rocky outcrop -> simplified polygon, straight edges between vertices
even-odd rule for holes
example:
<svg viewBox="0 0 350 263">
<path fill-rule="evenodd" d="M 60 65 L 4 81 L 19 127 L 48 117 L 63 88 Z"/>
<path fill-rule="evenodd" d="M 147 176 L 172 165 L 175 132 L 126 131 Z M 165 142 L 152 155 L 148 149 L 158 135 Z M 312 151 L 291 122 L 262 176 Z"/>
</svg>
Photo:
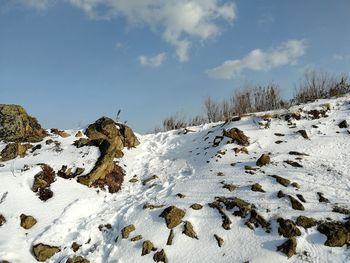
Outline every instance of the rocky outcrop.
<svg viewBox="0 0 350 263">
<path fill-rule="evenodd" d="M 0 161 L 8 161 L 14 159 L 18 156 L 23 157 L 26 155 L 26 151 L 34 146 L 28 143 L 24 144 L 18 143 L 8 143 L 5 148 L 1 151 L 0 156 Z"/>
<path fill-rule="evenodd" d="M 129 127 L 123 124 L 118 124 L 111 119 L 106 117 L 102 117 L 92 124 L 86 129 L 85 134 L 88 138 L 81 138 L 74 144 L 78 147 L 86 146 L 86 145 L 99 147 L 101 155 L 92 171 L 87 175 L 79 177 L 77 181 L 90 187 L 93 186 L 96 181 L 100 180 L 97 185 L 101 186 L 101 181 L 105 180 L 111 182 L 113 181 L 113 188 L 112 192 L 119 190 L 118 186 L 122 181 L 118 175 L 121 170 L 114 164 L 114 159 L 124 156 L 123 155 L 122 151 L 124 147 L 130 148 L 135 147 L 140 143 L 137 138 Z M 107 174 L 109 178 L 106 179 Z"/>
<path fill-rule="evenodd" d="M 28 115 L 24 108 L 18 105 L 12 105 L 0 104 L 0 140 L 7 142 L 39 142 L 47 135 L 45 130 L 41 126 L 36 119 Z"/>
<path fill-rule="evenodd" d="M 234 142 L 238 144 L 239 145 L 243 146 L 247 146 L 250 144 L 249 141 L 249 137 L 247 137 L 244 133 L 244 132 L 237 128 L 231 128 L 233 129 L 225 130 L 223 131 L 223 135 L 232 139 L 232 142 Z"/>
<path fill-rule="evenodd" d="M 37 261 L 41 262 L 45 262 L 45 261 L 53 256 L 57 253 L 60 252 L 60 248 L 58 247 L 48 245 L 40 243 L 33 247 L 33 252 L 35 257 Z"/>
</svg>

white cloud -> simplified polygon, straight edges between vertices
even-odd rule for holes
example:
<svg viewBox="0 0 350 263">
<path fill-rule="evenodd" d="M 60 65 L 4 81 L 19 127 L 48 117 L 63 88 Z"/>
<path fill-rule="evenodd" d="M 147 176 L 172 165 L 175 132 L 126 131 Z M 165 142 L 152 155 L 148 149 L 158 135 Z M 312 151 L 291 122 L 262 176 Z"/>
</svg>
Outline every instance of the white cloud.
<svg viewBox="0 0 350 263">
<path fill-rule="evenodd" d="M 333 57 L 333 59 L 342 61 L 343 60 L 350 60 L 350 54 L 335 54 Z"/>
<path fill-rule="evenodd" d="M 231 60 L 226 61 L 221 65 L 215 68 L 208 70 L 207 73 L 210 77 L 214 78 L 225 79 L 233 79 L 243 71 L 245 70 L 262 71 L 268 71 L 274 68 L 285 65 L 291 64 L 295 64 L 298 58 L 304 55 L 306 48 L 306 44 L 304 40 L 290 40 L 275 48 L 265 51 L 258 49 L 253 50 L 247 55 L 241 59 Z"/>
<path fill-rule="evenodd" d="M 15 2 L 18 4 L 24 5 L 29 7 L 32 8 L 39 10 L 44 10 L 48 8 L 49 4 L 49 0 L 16 0 Z"/>
<path fill-rule="evenodd" d="M 152 57 L 144 56 L 146 55 L 139 56 L 139 62 L 141 65 L 153 67 L 159 67 L 166 59 L 166 55 L 165 53 L 161 53 Z"/>
<path fill-rule="evenodd" d="M 176 51 L 179 61 L 183 62 L 188 61 L 191 44 L 194 40 L 205 40 L 219 35 L 222 31 L 220 21 L 232 23 L 236 17 L 236 11 L 233 3 L 220 3 L 220 0 L 65 0 L 84 11 L 91 19 L 110 19 L 116 17 L 124 17 L 127 21 L 129 26 L 147 27 L 156 32 L 161 34 L 162 39 L 174 47 Z"/>
</svg>

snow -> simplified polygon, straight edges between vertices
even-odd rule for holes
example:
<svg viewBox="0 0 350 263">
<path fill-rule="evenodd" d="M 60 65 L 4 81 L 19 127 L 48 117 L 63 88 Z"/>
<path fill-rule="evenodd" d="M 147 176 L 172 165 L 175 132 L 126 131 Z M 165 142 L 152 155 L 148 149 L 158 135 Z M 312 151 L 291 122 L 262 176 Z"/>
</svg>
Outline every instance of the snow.
<svg viewBox="0 0 350 263">
<path fill-rule="evenodd" d="M 297 128 L 290 128 L 285 120 L 273 118 L 269 129 L 263 129 L 257 124 L 264 112 L 244 117 L 238 122 L 207 124 L 191 128 L 194 132 L 183 134 L 180 130 L 148 135 L 138 135 L 141 143 L 136 149 L 124 150 L 125 155 L 118 163 L 127 171 L 121 192 L 115 194 L 88 188 L 73 180 L 57 177 L 51 188 L 55 196 L 44 203 L 31 191 L 34 175 L 40 171 L 39 163 L 47 163 L 57 172 L 63 164 L 69 167 L 84 167 L 86 174 L 92 169 L 100 153 L 96 147 L 76 148 L 73 144 L 77 130 L 69 130 L 70 137 L 62 138 L 52 134 L 48 137 L 61 143 L 61 150 L 44 143 L 41 149 L 24 157 L 1 163 L 5 166 L 0 168 L 0 198 L 7 192 L 6 198 L 0 205 L 0 214 L 4 215 L 7 221 L 0 229 L 0 259 L 12 262 L 37 262 L 31 252 L 33 244 L 42 243 L 61 247 L 61 251 L 47 262 L 63 262 L 75 253 L 69 248 L 74 241 L 83 246 L 76 253 L 94 262 L 122 263 L 127 262 L 153 262 L 153 253 L 141 257 L 142 242 L 149 239 L 159 249 L 163 248 L 170 262 L 350 262 L 350 250 L 345 247 L 331 248 L 323 245 L 326 239 L 315 227 L 306 230 L 301 227 L 302 235 L 297 238 L 297 254 L 289 259 L 275 248 L 287 239 L 278 234 L 276 218 L 294 219 L 300 215 L 308 216 L 321 220 L 330 219 L 343 221 L 346 215 L 332 212 L 334 204 L 350 207 L 350 146 L 349 133 L 336 125 L 345 118 L 350 123 L 350 96 L 337 99 L 323 100 L 306 105 L 295 106 L 288 111 L 316 109 L 328 102 L 332 108 L 327 117 L 313 120 L 303 119 L 295 121 Z M 245 220 L 226 211 L 232 222 L 231 230 L 223 230 L 221 215 L 207 204 L 214 201 L 215 196 L 238 197 L 255 205 L 258 212 L 271 222 L 271 234 L 261 228 L 251 229 L 244 225 Z M 175 236 L 172 247 L 166 245 L 169 232 L 163 218 L 158 217 L 164 208 L 173 205 L 186 211 L 184 219 L 191 222 L 199 238 L 192 239 L 183 234 L 182 224 L 174 229 Z M 232 148 L 240 146 L 226 143 L 228 138 L 224 139 L 218 147 L 213 147 L 212 142 L 217 135 L 222 135 L 222 130 L 237 127 L 250 137 L 249 154 L 241 153 L 235 154 Z M 279 190 L 291 195 L 302 194 L 307 202 L 303 203 L 305 211 L 293 210 L 287 198 L 278 199 L 276 195 Z M 254 167 L 256 160 L 264 153 L 270 153 L 272 164 L 263 167 L 254 174 L 245 173 L 244 166 L 249 165 Z M 131 237 L 141 234 L 144 240 L 134 242 L 120 237 L 121 228 L 133 223 L 136 228 Z M 29 231 L 21 228 L 19 216 L 23 213 L 34 216 L 39 222 Z M 295 168 L 282 161 L 295 160 L 296 156 L 288 155 L 290 150 L 309 154 L 301 159 L 302 168 Z M 291 186 L 285 187 L 277 183 L 275 179 L 266 175 L 278 175 L 300 184 L 300 189 Z M 165 207 L 151 210 L 142 208 L 145 203 L 166 205 Z M 222 188 L 222 182 L 236 184 L 237 189 L 232 192 Z M 261 184 L 266 193 L 251 191 L 250 186 L 255 183 Z M 295 132 L 305 128 L 311 140 L 306 140 Z M 317 193 L 322 192 L 331 203 L 319 203 Z M 214 237 L 214 233 L 224 239 L 224 244 L 220 249 Z M 202 210 L 194 210 L 189 207 L 195 202 L 204 205 Z M 157 178 L 143 186 L 142 181 L 156 174 Z M 101 225 L 111 224 L 113 229 L 97 229 Z M 135 174 L 140 181 L 136 183 L 128 182 Z M 215 156 L 218 151 L 227 151 L 221 158 Z M 178 198 L 177 193 L 185 194 L 185 198 Z M 28 165 L 30 169 L 22 172 L 24 165 Z M 282 138 L 273 133 L 284 133 Z M 272 112 L 281 115 L 284 110 Z M 276 145 L 278 139 L 286 142 Z M 6 146 L 0 143 L 0 150 Z M 216 176 L 221 171 L 224 176 Z M 319 125 L 317 129 L 311 125 Z"/>
</svg>

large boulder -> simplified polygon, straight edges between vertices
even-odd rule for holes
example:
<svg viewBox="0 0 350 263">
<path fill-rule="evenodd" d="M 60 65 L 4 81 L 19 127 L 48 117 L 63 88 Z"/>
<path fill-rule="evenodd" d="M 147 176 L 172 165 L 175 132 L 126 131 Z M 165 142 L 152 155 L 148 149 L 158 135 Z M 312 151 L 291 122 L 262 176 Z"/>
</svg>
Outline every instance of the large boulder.
<svg viewBox="0 0 350 263">
<path fill-rule="evenodd" d="M 5 148 L 1 151 L 0 156 L 0 161 L 8 161 L 14 159 L 18 156 L 23 157 L 26 155 L 26 151 L 34 146 L 28 143 L 23 144 L 19 143 L 15 142 L 17 143 L 11 143 L 7 144 Z"/>
<path fill-rule="evenodd" d="M 45 130 L 41 126 L 36 119 L 28 115 L 24 108 L 18 105 L 12 105 L 0 104 L 0 140 L 7 142 L 39 142 L 47 135 Z"/>
<path fill-rule="evenodd" d="M 124 147 L 130 148 L 135 147 L 140 143 L 137 138 L 129 127 L 123 124 L 118 124 L 111 119 L 106 117 L 102 117 L 92 124 L 86 129 L 85 134 L 89 139 L 83 138 L 81 139 L 75 144 L 79 146 L 92 145 L 99 147 L 101 155 L 92 171 L 86 175 L 78 178 L 78 182 L 79 182 L 90 187 L 94 185 L 98 181 L 97 185 L 100 186 L 103 181 L 109 182 L 109 188 L 110 192 L 114 192 L 118 191 L 122 182 L 122 178 L 120 178 L 120 173 L 123 177 L 123 172 L 121 168 L 117 167 L 114 163 L 114 159 L 124 156 L 123 155 L 122 151 Z M 111 190 L 111 185 L 113 185 L 113 190 Z M 106 176 L 108 176 L 108 180 L 106 180 Z"/>
</svg>

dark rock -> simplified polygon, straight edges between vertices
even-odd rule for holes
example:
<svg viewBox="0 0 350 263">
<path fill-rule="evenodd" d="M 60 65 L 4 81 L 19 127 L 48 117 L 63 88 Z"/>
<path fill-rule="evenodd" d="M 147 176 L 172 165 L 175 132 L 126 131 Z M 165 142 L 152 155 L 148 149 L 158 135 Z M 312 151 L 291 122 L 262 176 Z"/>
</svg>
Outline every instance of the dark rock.
<svg viewBox="0 0 350 263">
<path fill-rule="evenodd" d="M 284 162 L 294 167 L 302 168 L 303 166 L 297 162 L 289 160 L 285 160 Z"/>
<path fill-rule="evenodd" d="M 304 195 L 298 194 L 296 195 L 298 199 L 302 202 L 306 203 L 306 201 L 303 196 Z"/>
<path fill-rule="evenodd" d="M 153 259 L 156 262 L 162 262 L 167 263 L 168 261 L 167 257 L 163 249 L 159 251 L 154 254 Z"/>
<path fill-rule="evenodd" d="M 39 145 L 36 145 L 31 149 L 31 153 L 33 153 L 37 150 L 39 150 L 43 147 L 42 146 L 41 144 L 37 144 Z"/>
<path fill-rule="evenodd" d="M 65 165 L 63 165 L 61 169 L 57 172 L 57 176 L 61 177 L 65 179 L 74 178 L 74 175 L 72 171 L 72 168 L 67 169 L 67 166 Z"/>
<path fill-rule="evenodd" d="M 57 253 L 61 251 L 59 247 L 47 245 L 40 243 L 33 247 L 33 252 L 35 257 L 37 261 L 43 262 L 47 260 L 53 256 Z"/>
<path fill-rule="evenodd" d="M 301 153 L 296 151 L 290 151 L 289 153 L 290 155 L 303 156 L 309 156 L 309 155 L 305 153 Z"/>
<path fill-rule="evenodd" d="M 217 209 L 222 217 L 222 227 L 226 230 L 232 229 L 231 228 L 231 226 L 232 222 L 226 214 L 218 201 L 214 201 L 214 202 L 207 204 L 212 208 Z"/>
<path fill-rule="evenodd" d="M 310 228 L 317 225 L 317 221 L 314 219 L 309 217 L 303 216 L 299 216 L 296 220 L 296 224 L 299 226 L 301 226 L 306 229 L 309 228 Z"/>
<path fill-rule="evenodd" d="M 278 140 L 274 142 L 277 144 L 280 144 L 284 142 L 282 140 Z"/>
<path fill-rule="evenodd" d="M 64 131 L 53 128 L 53 129 L 50 130 L 52 134 L 54 134 L 59 136 L 63 138 L 66 138 L 70 136 L 69 134 Z"/>
<path fill-rule="evenodd" d="M 185 211 L 174 206 L 168 206 L 160 215 L 160 217 L 162 217 L 165 219 L 167 227 L 170 229 L 174 228 L 182 222 L 182 219 L 185 215 Z"/>
<path fill-rule="evenodd" d="M 250 144 L 249 141 L 249 137 L 246 136 L 243 131 L 242 131 L 237 128 L 231 128 L 233 129 L 225 130 L 223 131 L 223 135 L 232 139 L 232 141 L 238 144 L 239 145 L 243 146 L 247 146 Z"/>
<path fill-rule="evenodd" d="M 236 116 L 232 118 L 231 121 L 234 122 L 242 120 L 241 119 L 241 117 L 240 116 Z"/>
<path fill-rule="evenodd" d="M 66 262 L 67 263 L 90 263 L 90 261 L 86 259 L 81 256 L 73 256 L 73 257 L 68 259 Z"/>
<path fill-rule="evenodd" d="M 198 239 L 198 237 L 196 233 L 193 228 L 193 226 L 190 221 L 185 221 L 184 225 L 184 229 L 182 233 L 186 235 L 191 238 Z"/>
<path fill-rule="evenodd" d="M 97 179 L 91 186 L 93 187 L 97 187 L 101 189 L 103 189 L 108 186 L 108 191 L 111 193 L 115 193 L 119 191 L 121 188 L 124 178 L 125 173 L 123 169 L 119 166 L 115 164 L 114 165 L 114 169 L 109 172 L 102 178 Z"/>
<path fill-rule="evenodd" d="M 300 189 L 300 185 L 296 182 L 293 182 L 291 185 L 296 188 L 299 189 Z"/>
<path fill-rule="evenodd" d="M 256 183 L 251 186 L 251 190 L 257 192 L 265 192 L 260 184 Z"/>
<path fill-rule="evenodd" d="M 232 192 L 238 187 L 236 185 L 232 184 L 225 184 L 224 183 L 223 188 L 229 190 L 231 192 Z"/>
<path fill-rule="evenodd" d="M 21 227 L 25 229 L 29 229 L 33 227 L 37 222 L 37 221 L 34 217 L 29 215 L 21 214 L 20 217 L 21 222 L 20 223 Z"/>
<path fill-rule="evenodd" d="M 224 240 L 220 237 L 218 235 L 214 234 L 214 238 L 215 238 L 217 242 L 219 247 L 222 247 L 224 243 Z"/>
<path fill-rule="evenodd" d="M 129 234 L 137 229 L 135 227 L 132 223 L 131 225 L 129 225 L 125 227 L 121 230 L 122 238 L 125 239 L 129 238 Z"/>
<path fill-rule="evenodd" d="M 277 175 L 271 175 L 271 177 L 275 178 L 278 183 L 286 187 L 289 186 L 290 182 L 290 180 L 289 180 Z"/>
<path fill-rule="evenodd" d="M 340 128 L 348 128 L 349 126 L 346 120 L 341 121 L 338 125 L 339 127 Z"/>
<path fill-rule="evenodd" d="M 256 165 L 259 166 L 264 166 L 270 164 L 271 160 L 269 155 L 267 154 L 262 154 L 260 158 L 257 160 Z"/>
<path fill-rule="evenodd" d="M 43 201 L 47 201 L 49 199 L 53 197 L 53 192 L 48 188 L 39 188 L 38 195 L 39 195 L 39 199 Z"/>
<path fill-rule="evenodd" d="M 174 234 L 173 228 L 172 230 L 171 228 L 167 241 L 167 245 L 169 245 L 169 246 L 173 244 Z"/>
<path fill-rule="evenodd" d="M 319 192 L 317 192 L 317 194 L 319 197 L 319 202 L 325 203 L 329 203 L 329 200 L 323 196 L 323 193 Z"/>
<path fill-rule="evenodd" d="M 289 219 L 286 220 L 282 218 L 280 218 L 276 220 L 279 224 L 279 226 L 278 230 L 279 234 L 284 236 L 284 237 L 288 238 L 301 235 L 301 232 L 296 225 L 295 222 Z"/>
<path fill-rule="evenodd" d="M 133 237 L 130 239 L 130 241 L 135 242 L 141 240 L 142 240 L 143 236 L 142 238 L 142 235 L 137 235 Z"/>
<path fill-rule="evenodd" d="M 289 258 L 296 254 L 296 252 L 297 242 L 295 237 L 291 237 L 285 242 L 281 245 L 277 247 L 277 251 L 279 251 L 285 254 Z"/>
<path fill-rule="evenodd" d="M 279 133 L 274 133 L 275 137 L 276 136 L 282 137 L 286 135 L 285 134 Z"/>
<path fill-rule="evenodd" d="M 45 164 L 41 164 L 40 166 L 42 170 L 42 171 L 35 175 L 33 185 L 31 189 L 34 192 L 39 192 L 37 191 L 41 188 L 48 188 L 55 180 L 55 173 L 53 169 L 49 166 Z"/>
<path fill-rule="evenodd" d="M 341 247 L 345 245 L 350 243 L 350 224 L 349 222 L 345 223 L 339 222 L 327 222 L 318 226 L 317 230 L 328 237 L 325 243 L 326 246 L 335 247 Z"/>
<path fill-rule="evenodd" d="M 224 138 L 223 136 L 216 136 L 213 141 L 213 146 L 215 147 L 219 146 L 221 142 Z"/>
<path fill-rule="evenodd" d="M 1 214 L 0 215 L 0 227 L 6 223 L 6 221 L 5 217 Z"/>
<path fill-rule="evenodd" d="M 28 115 L 24 108 L 18 105 L 10 105 L 0 104 L 0 140 L 7 142 L 39 142 L 47 135 L 45 130 L 40 127 L 40 125 L 36 119 Z"/>
<path fill-rule="evenodd" d="M 147 240 L 148 241 L 144 241 L 142 245 L 142 251 L 141 256 L 147 255 L 148 254 L 155 249 L 153 243 L 151 241 Z"/>
<path fill-rule="evenodd" d="M 338 213 L 349 215 L 350 215 L 350 209 L 349 209 L 345 207 L 335 206 L 332 211 Z"/>
<path fill-rule="evenodd" d="M 299 210 L 304 211 L 305 209 L 303 205 L 296 199 L 290 195 L 287 197 L 289 197 L 292 207 L 295 210 Z"/>
<path fill-rule="evenodd" d="M 190 206 L 193 210 L 201 210 L 203 207 L 201 204 L 195 203 Z"/>
<path fill-rule="evenodd" d="M 301 134 L 301 136 L 305 139 L 310 139 L 306 131 L 307 130 L 298 130 L 300 131 L 296 131 L 300 134 Z"/>
<path fill-rule="evenodd" d="M 216 201 L 224 204 L 227 210 L 230 210 L 234 208 L 238 208 L 238 211 L 235 211 L 234 214 L 235 216 L 246 217 L 248 213 L 251 209 L 251 205 L 247 202 L 239 198 L 235 197 L 230 198 L 222 197 L 215 197 Z"/>
<path fill-rule="evenodd" d="M 5 148 L 1 151 L 0 156 L 0 161 L 8 161 L 14 159 L 18 156 L 23 157 L 26 155 L 26 151 L 34 146 L 28 143 L 24 144 L 18 143 L 8 143 Z"/>
<path fill-rule="evenodd" d="M 249 220 L 249 223 L 253 224 L 256 227 L 268 228 L 270 225 L 270 223 L 254 209 L 252 209 L 251 212 Z"/>
<path fill-rule="evenodd" d="M 159 178 L 157 175 L 152 175 L 152 176 L 146 179 L 141 183 L 144 185 L 145 185 L 151 181 L 152 181 Z"/>
<path fill-rule="evenodd" d="M 285 193 L 284 194 L 282 190 L 279 190 L 277 194 L 278 199 L 279 198 L 283 198 L 287 196 Z"/>
<path fill-rule="evenodd" d="M 186 197 L 184 194 L 178 193 L 177 196 L 182 199 Z"/>
<path fill-rule="evenodd" d="M 157 205 L 153 204 L 145 203 L 143 207 L 143 209 L 152 209 L 150 210 L 161 208 L 165 206 L 163 205 Z"/>
<path fill-rule="evenodd" d="M 73 242 L 71 246 L 71 248 L 73 252 L 76 252 L 81 248 L 79 247 L 83 246 L 75 242 Z"/>
</svg>

